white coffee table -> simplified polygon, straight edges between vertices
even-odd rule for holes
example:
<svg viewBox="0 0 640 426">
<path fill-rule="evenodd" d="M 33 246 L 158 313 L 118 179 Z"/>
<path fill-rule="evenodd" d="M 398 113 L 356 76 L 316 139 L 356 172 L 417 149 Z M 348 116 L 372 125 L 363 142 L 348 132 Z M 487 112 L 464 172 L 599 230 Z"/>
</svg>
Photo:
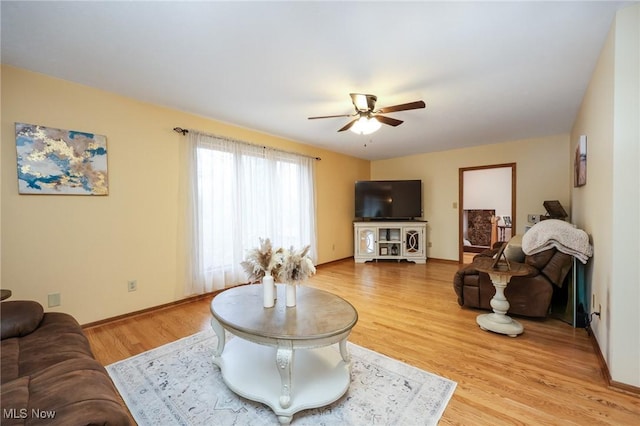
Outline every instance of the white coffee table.
<svg viewBox="0 0 640 426">
<path fill-rule="evenodd" d="M 262 285 L 248 285 L 229 289 L 217 295 L 211 302 L 212 319 L 211 324 L 218 338 L 218 345 L 214 353 L 213 362 L 219 366 L 226 385 L 234 392 L 246 398 L 263 403 L 270 407 L 278 417 L 281 424 L 289 424 L 294 414 L 302 410 L 328 405 L 341 397 L 349 387 L 351 366 L 346 344 L 349 335 L 358 318 L 357 312 L 351 304 L 340 297 L 324 291 L 302 286 L 297 288 L 297 306 L 292 308 L 285 307 L 284 285 L 277 285 L 278 298 L 273 308 L 263 308 Z M 225 329 L 238 337 L 225 342 Z"/>
</svg>

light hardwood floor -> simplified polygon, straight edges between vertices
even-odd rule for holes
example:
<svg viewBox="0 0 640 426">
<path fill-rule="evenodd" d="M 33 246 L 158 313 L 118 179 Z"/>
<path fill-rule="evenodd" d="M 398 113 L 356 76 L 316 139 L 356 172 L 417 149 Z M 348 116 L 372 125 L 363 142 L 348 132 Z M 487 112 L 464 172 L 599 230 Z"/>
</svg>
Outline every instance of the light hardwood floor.
<svg viewBox="0 0 640 426">
<path fill-rule="evenodd" d="M 459 308 L 452 286 L 452 278 L 459 265 L 453 263 L 430 260 L 424 265 L 401 263 L 378 263 L 356 264 L 350 259 L 318 267 L 318 272 L 307 285 L 335 293 L 350 301 L 358 310 L 359 320 L 350 337 L 350 341 L 378 352 L 456 381 L 457 387 L 440 424 L 476 425 L 640 425 L 640 396 L 608 388 L 599 365 L 597 356 L 585 329 L 575 329 L 563 322 L 553 319 L 540 320 L 517 318 L 524 324 L 524 334 L 513 338 L 480 330 L 474 321 L 479 311 Z M 208 328 L 210 318 L 209 305 L 211 296 L 200 300 L 85 329 L 98 360 L 106 365 Z"/>
</svg>

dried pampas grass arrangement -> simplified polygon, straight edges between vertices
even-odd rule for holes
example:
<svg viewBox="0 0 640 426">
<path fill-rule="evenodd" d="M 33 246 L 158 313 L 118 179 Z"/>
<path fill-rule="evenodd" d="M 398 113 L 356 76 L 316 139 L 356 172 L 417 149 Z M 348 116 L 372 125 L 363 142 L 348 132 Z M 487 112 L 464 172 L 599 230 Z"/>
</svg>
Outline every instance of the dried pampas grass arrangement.
<svg viewBox="0 0 640 426">
<path fill-rule="evenodd" d="M 278 271 L 283 262 L 284 250 L 281 248 L 275 251 L 273 250 L 271 242 L 269 238 L 265 239 L 260 238 L 260 243 L 259 247 L 249 250 L 246 259 L 241 264 L 251 283 L 258 282 L 267 274 L 271 274 L 277 276 Z"/>
<path fill-rule="evenodd" d="M 279 270 L 277 276 L 278 280 L 290 284 L 296 285 L 306 280 L 316 272 L 316 269 L 308 255 L 311 246 L 307 246 L 299 250 L 295 250 L 292 246 L 288 251 L 285 251 L 283 264 Z"/>
<path fill-rule="evenodd" d="M 281 248 L 274 250 L 269 238 L 264 239 L 260 238 L 260 243 L 258 247 L 248 251 L 246 259 L 241 264 L 251 283 L 258 282 L 267 274 L 271 274 L 276 281 L 292 284 L 298 284 L 306 280 L 317 271 L 312 261 L 308 256 L 310 246 L 308 245 L 299 250 L 295 250 L 293 246 L 288 250 Z"/>
</svg>

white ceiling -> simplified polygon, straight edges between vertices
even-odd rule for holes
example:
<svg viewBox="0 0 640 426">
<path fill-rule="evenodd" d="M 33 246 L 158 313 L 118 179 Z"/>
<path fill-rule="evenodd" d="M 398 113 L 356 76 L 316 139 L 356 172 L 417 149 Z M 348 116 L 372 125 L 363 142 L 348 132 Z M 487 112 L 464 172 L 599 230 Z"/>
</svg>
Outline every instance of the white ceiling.
<svg viewBox="0 0 640 426">
<path fill-rule="evenodd" d="M 630 2 L 238 2 L 1 2 L 1 62 L 142 100 L 362 158 L 381 159 L 569 132 L 616 11 Z M 392 113 L 387 116 L 406 121 L 397 127 L 384 126 L 370 137 L 347 132 L 337 132 L 350 118 L 307 120 L 309 116 L 353 113 L 349 92 L 377 94 L 378 108 L 423 99 L 427 109 Z M 182 123 L 157 123 L 169 129 Z"/>
</svg>

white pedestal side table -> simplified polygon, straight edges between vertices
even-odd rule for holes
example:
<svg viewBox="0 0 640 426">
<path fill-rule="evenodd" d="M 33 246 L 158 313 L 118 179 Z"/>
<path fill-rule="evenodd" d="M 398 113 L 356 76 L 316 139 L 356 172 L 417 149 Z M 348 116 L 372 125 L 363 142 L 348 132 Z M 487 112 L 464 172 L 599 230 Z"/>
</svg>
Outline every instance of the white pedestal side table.
<svg viewBox="0 0 640 426">
<path fill-rule="evenodd" d="M 294 414 L 302 410 L 324 406 L 336 401 L 346 392 L 350 384 L 351 363 L 346 344 L 349 335 L 358 318 L 357 311 L 350 303 L 331 293 L 303 286 L 297 288 L 297 306 L 289 308 L 285 306 L 285 285 L 276 285 L 278 295 L 275 307 L 263 308 L 262 285 L 247 285 L 228 289 L 214 297 L 211 303 L 212 320 L 211 324 L 218 338 L 218 345 L 214 353 L 213 362 L 220 367 L 225 384 L 235 393 L 246 398 L 266 404 L 273 410 L 281 424 L 289 424 Z M 225 329 L 237 337 L 225 343 Z"/>
<path fill-rule="evenodd" d="M 477 316 L 476 320 L 481 329 L 503 334 L 513 337 L 523 333 L 524 328 L 519 322 L 506 315 L 510 306 L 504 292 L 509 282 L 513 276 L 525 276 L 534 272 L 533 268 L 525 264 L 513 262 L 509 262 L 509 267 L 505 264 L 499 264 L 496 268 L 493 267 L 494 259 L 488 257 L 474 259 L 473 264 L 476 270 L 489 274 L 491 280 L 496 292 L 490 302 L 493 312 L 489 314 L 482 314 Z"/>
</svg>

